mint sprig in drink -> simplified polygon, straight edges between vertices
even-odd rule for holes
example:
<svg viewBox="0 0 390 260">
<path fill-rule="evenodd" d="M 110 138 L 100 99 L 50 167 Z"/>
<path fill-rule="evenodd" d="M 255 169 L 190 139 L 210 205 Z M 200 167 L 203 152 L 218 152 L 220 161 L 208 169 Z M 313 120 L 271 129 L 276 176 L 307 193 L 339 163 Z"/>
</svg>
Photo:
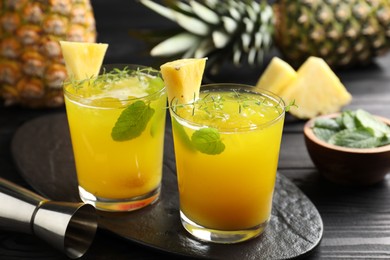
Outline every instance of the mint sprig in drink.
<svg viewBox="0 0 390 260">
<path fill-rule="evenodd" d="M 128 65 L 120 67 L 107 68 L 101 75 L 83 80 L 70 80 L 64 84 L 65 101 L 75 159 L 80 195 L 85 202 L 95 205 L 97 209 L 112 211 L 125 211 L 134 210 L 145 206 L 157 200 L 159 196 L 162 173 L 163 148 L 166 108 L 166 94 L 163 82 L 158 71 L 146 67 L 134 65 Z"/>
</svg>

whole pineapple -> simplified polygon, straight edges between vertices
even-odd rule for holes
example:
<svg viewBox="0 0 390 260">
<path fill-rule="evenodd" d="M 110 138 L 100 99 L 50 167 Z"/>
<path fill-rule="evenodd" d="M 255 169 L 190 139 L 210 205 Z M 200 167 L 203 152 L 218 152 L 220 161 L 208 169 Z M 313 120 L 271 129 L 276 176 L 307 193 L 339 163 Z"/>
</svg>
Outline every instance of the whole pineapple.
<svg viewBox="0 0 390 260">
<path fill-rule="evenodd" d="M 310 56 L 322 57 L 332 68 L 338 68 L 365 64 L 371 62 L 372 58 L 381 55 L 390 49 L 390 0 L 279 0 L 271 4 L 265 1 L 242 0 L 244 1 L 232 0 L 221 1 L 215 0 L 185 1 L 171 0 L 164 6 L 149 0 L 141 0 L 142 4 L 171 20 L 178 23 L 184 30 L 160 43 L 151 50 L 151 55 L 156 56 L 209 57 L 208 64 L 212 65 L 216 71 L 223 61 L 229 57 L 236 65 L 240 65 L 246 57 L 248 64 L 262 64 L 264 56 L 271 50 L 276 47 L 290 64 L 297 68 Z"/>
<path fill-rule="evenodd" d="M 0 95 L 6 106 L 13 105 L 20 105 L 28 107 L 57 107 L 63 105 L 62 83 L 67 76 L 61 51 L 59 40 L 90 42 L 96 42 L 96 29 L 93 11 L 89 0 L 0 0 Z"/>
</svg>

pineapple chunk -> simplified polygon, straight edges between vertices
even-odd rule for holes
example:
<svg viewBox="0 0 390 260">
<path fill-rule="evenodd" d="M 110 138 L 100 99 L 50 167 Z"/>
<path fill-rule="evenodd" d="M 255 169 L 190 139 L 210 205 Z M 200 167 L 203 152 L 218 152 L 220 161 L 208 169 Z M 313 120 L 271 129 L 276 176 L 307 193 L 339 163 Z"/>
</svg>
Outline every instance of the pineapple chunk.
<svg viewBox="0 0 390 260">
<path fill-rule="evenodd" d="M 294 100 L 298 107 L 290 110 L 290 113 L 297 118 L 304 119 L 312 118 L 318 115 L 332 113 L 340 111 L 342 107 L 346 105 L 351 101 L 352 97 L 345 87 L 327 64 L 322 58 L 315 57 L 311 56 L 305 61 L 297 71 L 297 77 L 295 81 L 288 85 L 280 95 L 284 99 L 287 104 Z"/>
<path fill-rule="evenodd" d="M 188 59 L 179 59 L 174 61 L 168 62 L 160 66 L 162 76 L 164 80 L 167 89 L 168 101 L 171 102 L 174 98 L 178 99 L 178 103 L 188 103 L 195 100 L 199 97 L 199 93 L 203 75 L 205 68 L 207 58 L 192 58 Z"/>
<path fill-rule="evenodd" d="M 297 75 L 296 71 L 286 62 L 281 59 L 277 57 L 274 57 L 269 64 L 263 73 L 260 77 L 256 85 L 256 89 L 265 89 L 274 93 L 278 95 L 284 90 L 289 83 L 296 79 Z"/>
<path fill-rule="evenodd" d="M 108 44 L 98 43 L 74 42 L 64 41 L 60 41 L 61 48 L 67 71 L 69 77 L 71 77 L 77 80 L 81 80 L 95 76 L 98 76 L 101 67 L 103 62 L 106 51 L 108 47 Z"/>
</svg>

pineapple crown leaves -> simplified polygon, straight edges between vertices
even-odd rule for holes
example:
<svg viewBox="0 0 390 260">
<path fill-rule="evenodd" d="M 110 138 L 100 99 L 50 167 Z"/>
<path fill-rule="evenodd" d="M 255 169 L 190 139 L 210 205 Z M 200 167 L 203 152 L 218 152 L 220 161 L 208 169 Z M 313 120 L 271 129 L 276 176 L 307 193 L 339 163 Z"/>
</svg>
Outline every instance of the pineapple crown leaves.
<svg viewBox="0 0 390 260">
<path fill-rule="evenodd" d="M 178 24 L 182 28 L 164 39 L 152 48 L 150 52 L 151 56 L 160 57 L 180 56 L 183 58 L 198 58 L 209 57 L 208 67 L 212 67 L 212 72 L 218 72 L 220 66 L 226 59 L 230 59 L 236 66 L 240 65 L 246 56 L 249 65 L 262 64 L 265 54 L 270 50 L 273 45 L 274 23 L 274 14 L 271 6 L 265 1 L 243 0 L 245 1 L 231 0 L 224 1 L 212 0 L 175 0 L 165 1 L 165 6 L 157 3 L 151 0 L 140 0 L 140 3 L 162 16 Z"/>
</svg>

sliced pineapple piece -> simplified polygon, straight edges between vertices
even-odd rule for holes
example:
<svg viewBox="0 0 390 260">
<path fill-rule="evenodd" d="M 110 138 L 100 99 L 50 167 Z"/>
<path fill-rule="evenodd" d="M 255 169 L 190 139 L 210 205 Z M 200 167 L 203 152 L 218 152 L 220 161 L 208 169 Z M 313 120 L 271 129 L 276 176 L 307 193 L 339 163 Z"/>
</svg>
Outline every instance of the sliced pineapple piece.
<svg viewBox="0 0 390 260">
<path fill-rule="evenodd" d="M 203 75 L 205 68 L 207 58 L 190 58 L 188 59 L 180 59 L 168 62 L 160 66 L 162 76 L 164 80 L 167 90 L 168 100 L 170 103 L 173 99 L 177 99 L 179 103 L 188 103 L 195 100 L 199 97 L 199 93 Z"/>
<path fill-rule="evenodd" d="M 68 41 L 60 41 L 61 48 L 67 71 L 68 76 L 76 80 L 80 80 L 92 77 L 98 75 L 103 62 L 106 51 L 108 47 L 108 44 L 100 43 L 73 42 Z"/>
<path fill-rule="evenodd" d="M 281 96 L 287 104 L 294 100 L 298 107 L 299 108 L 292 108 L 289 112 L 294 116 L 298 118 L 305 119 L 312 118 L 318 115 L 332 113 L 340 111 L 342 107 L 348 104 L 352 99 L 352 97 L 340 80 L 322 58 L 314 57 L 309 57 L 301 66 L 298 70 L 296 79 L 282 91 Z"/>
<path fill-rule="evenodd" d="M 265 89 L 274 93 L 278 95 L 285 89 L 287 85 L 296 79 L 297 75 L 296 71 L 286 62 L 281 59 L 277 57 L 273 57 L 271 61 L 260 77 L 256 85 L 256 89 Z"/>
</svg>

